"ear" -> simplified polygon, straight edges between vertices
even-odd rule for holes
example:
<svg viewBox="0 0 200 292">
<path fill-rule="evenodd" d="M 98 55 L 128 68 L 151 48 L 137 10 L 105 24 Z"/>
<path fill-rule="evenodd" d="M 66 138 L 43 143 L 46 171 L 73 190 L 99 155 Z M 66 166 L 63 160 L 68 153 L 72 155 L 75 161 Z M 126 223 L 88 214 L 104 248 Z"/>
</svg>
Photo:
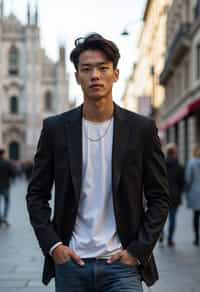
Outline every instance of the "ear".
<svg viewBox="0 0 200 292">
<path fill-rule="evenodd" d="M 80 86 L 79 74 L 77 71 L 73 74 L 75 75 L 75 80 L 76 78 L 77 84 L 79 84 Z"/>
<path fill-rule="evenodd" d="M 117 82 L 119 78 L 119 69 L 115 69 L 114 72 L 113 82 Z"/>
</svg>

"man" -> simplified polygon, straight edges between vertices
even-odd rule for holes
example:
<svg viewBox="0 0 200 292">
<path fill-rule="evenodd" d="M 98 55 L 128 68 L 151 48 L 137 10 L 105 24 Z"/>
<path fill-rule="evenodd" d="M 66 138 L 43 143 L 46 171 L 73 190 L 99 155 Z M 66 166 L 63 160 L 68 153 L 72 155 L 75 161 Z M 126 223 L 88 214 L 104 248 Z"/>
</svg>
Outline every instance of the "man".
<svg viewBox="0 0 200 292">
<path fill-rule="evenodd" d="M 10 196 L 9 191 L 11 180 L 14 176 L 14 171 L 12 166 L 5 158 L 5 151 L 2 147 L 0 150 L 0 199 L 2 199 L 1 202 L 1 204 L 3 200 L 3 208 L 1 208 L 0 217 L 0 224 L 4 224 L 8 226 L 9 224 L 7 219 L 8 215 L 9 208 L 10 204 Z"/>
<path fill-rule="evenodd" d="M 178 208 L 181 203 L 181 198 L 184 187 L 184 170 L 181 164 L 179 163 L 177 153 L 177 147 L 175 143 L 170 143 L 166 145 L 166 164 L 169 184 L 170 196 L 170 204 L 168 220 L 168 228 L 167 243 L 169 247 L 173 247 L 175 244 L 174 240 L 174 236 L 176 225 L 176 219 Z M 164 232 L 163 232 L 160 238 L 160 243 L 163 243 L 164 239 Z"/>
<path fill-rule="evenodd" d="M 169 218 L 168 239 L 168 246 L 173 247 L 175 244 L 174 239 L 173 241 L 176 225 L 176 217 L 179 205 L 181 204 L 181 198 L 185 183 L 184 182 L 184 170 L 182 166 L 180 164 L 178 160 L 177 151 L 177 147 L 175 143 L 169 143 L 166 147 L 166 163 L 168 176 L 170 195 L 170 199 Z"/>
<path fill-rule="evenodd" d="M 113 83 L 118 81 L 119 73 L 117 66 L 120 55 L 116 44 L 95 33 L 83 38 L 77 39 L 70 57 L 76 69 L 75 77 L 83 92 L 84 100 L 83 105 L 66 113 L 45 120 L 36 155 L 32 178 L 28 190 L 27 201 L 30 218 L 41 248 L 45 256 L 45 262 L 43 278 L 45 285 L 55 275 L 56 292 L 91 292 L 95 291 L 106 292 L 125 291 L 142 292 L 141 278 L 145 281 L 148 286 L 152 285 L 158 277 L 152 251 L 158 239 L 167 216 L 169 200 L 168 189 L 164 160 L 154 122 L 148 119 L 123 109 L 113 103 L 112 94 Z M 55 182 L 55 202 L 53 219 L 51 221 L 51 209 L 48 203 L 53 182 Z M 147 202 L 147 210 L 143 206 L 143 192 Z"/>
</svg>

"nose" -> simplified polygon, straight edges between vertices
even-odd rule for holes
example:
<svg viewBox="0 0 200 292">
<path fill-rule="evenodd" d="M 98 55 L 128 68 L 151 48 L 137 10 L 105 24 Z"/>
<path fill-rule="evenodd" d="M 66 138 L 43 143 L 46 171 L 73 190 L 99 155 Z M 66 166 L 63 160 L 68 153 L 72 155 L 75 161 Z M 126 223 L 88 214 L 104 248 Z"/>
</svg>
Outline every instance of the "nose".
<svg viewBox="0 0 200 292">
<path fill-rule="evenodd" d="M 98 68 L 93 68 L 92 72 L 91 73 L 91 79 L 94 80 L 98 80 L 100 76 L 100 70 L 99 72 Z"/>
</svg>

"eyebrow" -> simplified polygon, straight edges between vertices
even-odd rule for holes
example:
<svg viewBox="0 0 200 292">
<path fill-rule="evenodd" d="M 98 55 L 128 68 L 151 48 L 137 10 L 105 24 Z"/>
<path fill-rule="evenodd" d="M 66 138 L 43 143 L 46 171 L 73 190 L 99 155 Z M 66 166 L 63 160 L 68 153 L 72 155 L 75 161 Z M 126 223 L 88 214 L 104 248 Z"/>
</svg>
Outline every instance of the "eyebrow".
<svg viewBox="0 0 200 292">
<path fill-rule="evenodd" d="M 96 66 L 107 65 L 111 62 L 108 61 L 106 62 L 101 62 L 90 64 L 92 63 L 84 63 L 80 64 L 81 67 L 86 66 Z"/>
</svg>

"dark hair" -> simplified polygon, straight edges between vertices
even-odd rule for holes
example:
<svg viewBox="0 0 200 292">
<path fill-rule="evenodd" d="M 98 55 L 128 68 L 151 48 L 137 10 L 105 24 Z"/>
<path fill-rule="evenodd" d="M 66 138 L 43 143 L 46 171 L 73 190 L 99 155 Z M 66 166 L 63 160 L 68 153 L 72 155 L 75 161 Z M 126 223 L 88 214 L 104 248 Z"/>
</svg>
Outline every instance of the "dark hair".
<svg viewBox="0 0 200 292">
<path fill-rule="evenodd" d="M 75 47 L 72 51 L 70 55 L 70 59 L 71 61 L 74 65 L 76 69 L 77 70 L 78 70 L 79 58 L 81 53 L 87 50 L 98 50 L 104 53 L 108 60 L 112 62 L 113 64 L 113 68 L 116 69 L 120 55 L 119 50 L 115 44 L 111 41 L 102 37 L 100 34 L 95 33 L 91 33 L 85 37 L 81 37 L 76 39 L 75 42 Z"/>
<path fill-rule="evenodd" d="M 175 157 L 173 156 L 177 154 L 177 148 L 176 144 L 171 142 L 170 144 L 169 142 L 166 146 L 166 156 L 169 158 Z"/>
<path fill-rule="evenodd" d="M 193 157 L 200 158 L 200 145 L 195 145 L 193 149 Z"/>
</svg>

